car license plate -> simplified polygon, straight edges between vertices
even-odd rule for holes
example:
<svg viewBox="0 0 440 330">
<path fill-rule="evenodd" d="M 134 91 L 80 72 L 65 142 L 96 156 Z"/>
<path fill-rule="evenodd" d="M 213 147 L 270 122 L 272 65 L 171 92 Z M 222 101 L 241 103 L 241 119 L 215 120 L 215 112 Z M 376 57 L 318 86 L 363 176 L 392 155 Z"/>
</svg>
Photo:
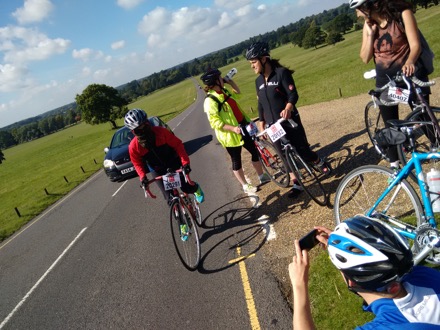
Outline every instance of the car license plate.
<svg viewBox="0 0 440 330">
<path fill-rule="evenodd" d="M 134 171 L 134 167 L 132 165 L 132 167 L 121 170 L 121 174 L 124 174 Z"/>
</svg>

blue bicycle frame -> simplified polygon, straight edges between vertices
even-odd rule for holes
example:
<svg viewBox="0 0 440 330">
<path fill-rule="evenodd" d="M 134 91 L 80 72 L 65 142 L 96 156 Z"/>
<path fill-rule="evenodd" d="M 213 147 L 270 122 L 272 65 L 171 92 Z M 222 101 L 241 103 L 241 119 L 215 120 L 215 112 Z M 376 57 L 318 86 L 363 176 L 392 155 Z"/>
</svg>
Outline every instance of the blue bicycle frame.
<svg viewBox="0 0 440 330">
<path fill-rule="evenodd" d="M 385 197 L 389 194 L 392 189 L 398 185 L 402 180 L 407 178 L 413 169 L 415 169 L 419 188 L 421 193 L 423 208 L 423 212 L 422 216 L 426 222 L 428 222 L 433 228 L 437 228 L 437 224 L 435 220 L 428 189 L 428 187 L 424 179 L 424 174 L 422 169 L 421 162 L 427 160 L 440 160 L 440 153 L 421 153 L 413 152 L 411 158 L 407 163 L 395 176 L 387 188 L 382 194 L 370 210 L 365 215 L 374 217 L 375 210 Z M 401 235 L 413 240 L 417 237 L 413 227 L 409 225 L 402 229 L 396 228 L 394 229 L 401 234 Z M 394 199 L 393 197 L 388 205 L 391 205 Z"/>
</svg>

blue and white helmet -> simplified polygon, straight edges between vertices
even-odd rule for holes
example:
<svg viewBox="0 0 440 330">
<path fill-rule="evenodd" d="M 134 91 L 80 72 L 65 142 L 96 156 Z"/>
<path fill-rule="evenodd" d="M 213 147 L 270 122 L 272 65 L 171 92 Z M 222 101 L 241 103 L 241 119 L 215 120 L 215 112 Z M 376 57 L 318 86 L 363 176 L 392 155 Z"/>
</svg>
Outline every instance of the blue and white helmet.
<svg viewBox="0 0 440 330">
<path fill-rule="evenodd" d="M 339 224 L 329 236 L 328 245 L 328 250 L 332 263 L 347 277 L 355 283 L 361 288 L 370 291 L 383 291 L 389 282 L 398 281 L 413 268 L 413 256 L 409 246 L 402 236 L 388 225 L 378 220 L 362 216 L 355 216 Z"/>
<path fill-rule="evenodd" d="M 148 117 L 145 111 L 141 109 L 136 108 L 127 112 L 125 116 L 124 123 L 127 128 L 131 130 L 135 129 L 147 121 Z"/>
</svg>

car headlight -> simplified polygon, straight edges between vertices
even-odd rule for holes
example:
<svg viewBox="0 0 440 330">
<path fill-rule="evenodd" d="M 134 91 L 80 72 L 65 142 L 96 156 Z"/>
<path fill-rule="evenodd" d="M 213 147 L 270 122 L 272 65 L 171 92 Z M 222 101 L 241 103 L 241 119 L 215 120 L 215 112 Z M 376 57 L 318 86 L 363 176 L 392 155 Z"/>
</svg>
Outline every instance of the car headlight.
<svg viewBox="0 0 440 330">
<path fill-rule="evenodd" d="M 115 167 L 115 162 L 109 159 L 105 159 L 103 163 L 104 168 L 110 168 Z"/>
</svg>

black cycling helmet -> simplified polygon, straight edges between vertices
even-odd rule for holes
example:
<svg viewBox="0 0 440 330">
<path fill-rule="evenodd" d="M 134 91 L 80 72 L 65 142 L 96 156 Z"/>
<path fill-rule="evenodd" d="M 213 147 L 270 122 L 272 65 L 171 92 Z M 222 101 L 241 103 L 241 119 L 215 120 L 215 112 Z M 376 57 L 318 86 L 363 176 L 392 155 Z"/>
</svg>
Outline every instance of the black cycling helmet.
<svg viewBox="0 0 440 330">
<path fill-rule="evenodd" d="M 402 236 L 388 225 L 378 220 L 362 216 L 355 216 L 339 224 L 329 236 L 328 245 L 328 250 L 332 263 L 348 278 L 359 286 L 350 288 L 354 291 L 360 291 L 363 289 L 370 291 L 384 291 L 389 283 L 399 280 L 413 268 L 413 255 L 407 243 Z"/>
<path fill-rule="evenodd" d="M 264 56 L 270 56 L 269 47 L 267 43 L 265 42 L 254 42 L 246 51 L 246 59 L 249 60 L 257 58 L 260 58 Z"/>
<path fill-rule="evenodd" d="M 141 109 L 136 108 L 131 110 L 127 112 L 124 119 L 124 123 L 127 128 L 131 130 L 135 129 L 147 121 L 148 117 L 145 111 Z"/>
<path fill-rule="evenodd" d="M 204 84 L 208 86 L 212 86 L 216 84 L 218 82 L 220 75 L 221 77 L 221 73 L 218 69 L 214 68 L 215 69 L 208 69 L 208 71 L 202 75 L 200 79 L 202 80 Z"/>
</svg>

